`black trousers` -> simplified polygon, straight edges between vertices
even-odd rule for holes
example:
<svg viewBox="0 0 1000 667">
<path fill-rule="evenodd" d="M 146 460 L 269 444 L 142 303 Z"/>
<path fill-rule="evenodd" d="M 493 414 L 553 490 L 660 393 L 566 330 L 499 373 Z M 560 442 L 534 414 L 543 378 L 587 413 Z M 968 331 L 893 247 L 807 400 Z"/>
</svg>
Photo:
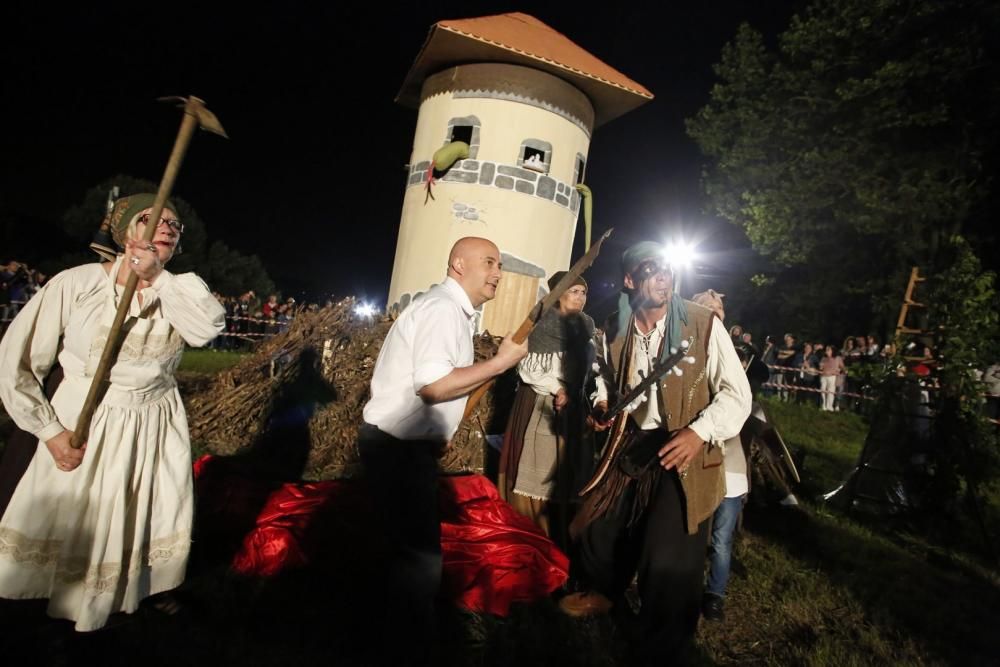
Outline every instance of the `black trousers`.
<svg viewBox="0 0 1000 667">
<path fill-rule="evenodd" d="M 636 651 L 638 664 L 676 664 L 683 660 L 696 629 L 699 615 L 710 520 L 703 521 L 694 535 L 687 534 L 684 494 L 676 471 L 659 471 L 655 490 L 641 517 L 630 528 L 627 524 L 635 490 L 634 482 L 624 492 L 613 509 L 590 524 L 580 536 L 574 575 L 585 585 L 606 595 L 620 608 L 624 604 L 623 593 L 637 572 L 641 607 L 637 623 Z"/>
<path fill-rule="evenodd" d="M 359 450 L 375 511 L 374 519 L 384 540 L 385 551 L 382 619 L 375 620 L 379 627 L 391 631 L 384 637 L 374 637 L 378 643 L 372 647 L 392 664 L 417 665 L 433 664 L 433 654 L 437 644 L 435 602 L 441 584 L 442 563 L 437 455 L 442 443 L 400 440 L 367 423 L 359 429 Z"/>
</svg>

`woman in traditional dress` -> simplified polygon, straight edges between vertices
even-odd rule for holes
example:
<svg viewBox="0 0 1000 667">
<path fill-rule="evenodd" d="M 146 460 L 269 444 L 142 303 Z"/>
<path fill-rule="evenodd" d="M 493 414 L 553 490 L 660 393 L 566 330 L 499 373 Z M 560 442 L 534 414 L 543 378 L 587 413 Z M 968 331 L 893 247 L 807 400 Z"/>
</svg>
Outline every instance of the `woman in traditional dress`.
<svg viewBox="0 0 1000 667">
<path fill-rule="evenodd" d="M 571 502 L 577 491 L 588 479 L 594 464 L 594 450 L 584 442 L 583 390 L 593 359 L 594 321 L 581 311 L 586 303 L 587 282 L 579 278 L 560 298 L 557 305 L 545 312 L 529 337 L 529 353 L 518 365 L 520 384 L 505 434 L 501 455 L 499 484 L 501 496 L 521 514 L 530 518 L 550 537 L 565 548 L 564 530 L 568 523 Z M 550 289 L 562 278 L 565 272 L 558 272 L 549 279 Z"/>
<path fill-rule="evenodd" d="M 58 273 L 18 314 L 0 345 L 0 399 L 17 426 L 38 438 L 37 448 L 0 521 L 0 598 L 47 598 L 49 616 L 73 620 L 77 631 L 99 630 L 113 612 L 134 612 L 142 599 L 177 587 L 184 577 L 191 539 L 193 499 L 190 445 L 186 415 L 173 377 L 186 344 L 202 347 L 224 329 L 224 310 L 196 274 L 172 274 L 162 267 L 175 254 L 183 229 L 171 205 L 164 208 L 160 220 L 150 220 L 154 195 L 142 194 L 119 199 L 105 221 L 120 252 L 109 262 L 83 265 Z M 132 272 L 140 278 L 123 329 L 125 335 L 104 396 L 94 413 L 87 443 L 80 450 L 70 447 L 70 439 L 98 365 L 124 286 Z M 50 401 L 46 398 L 42 383 L 57 360 L 65 375 Z M 152 243 L 141 241 L 146 224 L 158 225 Z"/>
</svg>

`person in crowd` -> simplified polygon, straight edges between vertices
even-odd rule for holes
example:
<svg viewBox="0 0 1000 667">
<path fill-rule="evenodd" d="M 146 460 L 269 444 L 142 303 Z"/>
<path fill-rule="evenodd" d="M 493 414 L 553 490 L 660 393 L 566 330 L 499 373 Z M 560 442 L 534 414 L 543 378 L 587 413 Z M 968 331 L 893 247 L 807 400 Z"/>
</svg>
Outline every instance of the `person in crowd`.
<svg viewBox="0 0 1000 667">
<path fill-rule="evenodd" d="M 14 315 L 11 310 L 10 293 L 10 282 L 16 271 L 16 262 L 12 262 L 6 263 L 0 263 L 0 335 L 5 330 L 7 325 Z"/>
<path fill-rule="evenodd" d="M 261 308 L 261 315 L 263 322 L 263 333 L 267 335 L 272 335 L 278 332 L 277 320 L 278 310 L 279 305 L 277 294 L 271 294 Z"/>
<path fill-rule="evenodd" d="M 868 335 L 866 340 L 865 355 L 869 360 L 874 360 L 878 357 L 880 349 L 877 338 L 873 335 Z"/>
<path fill-rule="evenodd" d="M 386 618 L 372 620 L 394 630 L 387 664 L 435 664 L 433 653 L 436 637 L 434 600 L 440 585 L 442 570 L 441 532 L 438 508 L 437 459 L 458 428 L 470 392 L 515 365 L 528 354 L 528 342 L 517 344 L 508 335 L 492 358 L 474 364 L 473 338 L 475 310 L 495 297 L 501 274 L 501 256 L 496 244 L 482 238 L 468 237 L 458 240 L 450 251 L 446 278 L 408 306 L 394 322 L 378 355 L 371 382 L 371 398 L 364 408 L 358 443 L 365 476 L 372 491 L 377 529 L 388 545 L 388 561 L 384 570 L 388 587 Z"/>
<path fill-rule="evenodd" d="M 864 349 L 866 341 L 863 337 L 846 337 L 842 352 L 845 368 L 850 369 L 864 360 Z M 855 396 L 861 393 L 861 387 L 856 377 L 848 371 L 843 377 L 841 394 L 852 394 L 845 403 L 843 395 L 838 400 L 838 406 L 849 409 L 852 405 L 856 410 L 860 408 L 860 400 Z"/>
<path fill-rule="evenodd" d="M 806 342 L 797 354 L 794 363 L 796 367 L 800 369 L 796 378 L 797 385 L 800 389 L 796 392 L 796 403 L 819 404 L 819 395 L 815 392 L 819 387 L 819 361 L 815 353 L 813 344 Z"/>
<path fill-rule="evenodd" d="M 782 377 L 782 373 L 773 368 L 777 363 L 777 354 L 778 348 L 772 336 L 769 335 L 765 337 L 765 346 L 761 358 L 768 369 L 769 375 L 767 382 L 768 386 L 766 387 L 764 392 L 766 396 L 774 396 L 777 392 L 776 385 L 780 384 Z"/>
<path fill-rule="evenodd" d="M 820 384 L 823 411 L 832 411 L 839 410 L 836 400 L 838 391 L 837 386 L 838 380 L 846 374 L 846 368 L 841 355 L 834 345 L 826 345 L 824 355 L 819 362 Z"/>
<path fill-rule="evenodd" d="M 183 581 L 191 542 L 193 504 L 191 450 L 185 414 L 173 375 L 186 344 L 200 347 L 211 341 L 224 327 L 224 310 L 195 274 L 172 274 L 164 268 L 175 252 L 184 228 L 169 204 L 158 219 L 150 219 L 154 194 L 137 194 L 117 200 L 106 221 L 120 252 L 112 261 L 82 265 L 59 273 L 20 311 L 0 345 L 0 399 L 19 428 L 35 436 L 36 449 L 15 488 L 0 523 L 0 597 L 49 599 L 48 615 L 73 621 L 78 632 L 101 629 L 113 612 L 135 612 L 141 600 L 175 588 Z M 70 444 L 127 279 L 134 274 L 139 280 L 124 329 L 126 333 L 83 447 L 75 449 Z M 43 391 L 43 382 L 58 360 L 65 376 L 50 400 Z M 148 224 L 156 227 L 152 242 L 140 240 Z"/>
<path fill-rule="evenodd" d="M 293 307 L 286 303 L 279 305 L 277 309 L 277 333 L 285 333 L 289 328 L 293 318 Z"/>
<path fill-rule="evenodd" d="M 778 348 L 776 355 L 776 364 L 781 367 L 780 374 L 778 381 L 782 386 L 779 392 L 779 396 L 781 400 L 785 401 L 789 400 L 789 387 L 793 386 L 797 381 L 797 371 L 788 369 L 797 368 L 796 363 L 796 357 L 800 352 L 794 335 L 790 333 L 786 333 L 783 338 L 784 344 Z"/>
<path fill-rule="evenodd" d="M 14 318 L 19 310 L 27 300 L 27 296 L 30 280 L 30 271 L 28 267 L 20 262 L 10 261 L 0 276 L 4 293 L 2 317 L 3 321 L 8 322 Z"/>
<path fill-rule="evenodd" d="M 519 513 L 530 518 L 551 538 L 566 550 L 568 544 L 565 535 L 571 508 L 580 486 L 588 480 L 593 471 L 593 443 L 584 444 L 584 387 L 594 356 L 594 321 L 583 312 L 587 297 L 588 284 L 579 276 L 554 307 L 544 313 L 528 338 L 529 354 L 517 365 L 520 384 L 504 436 L 500 462 L 500 493 Z M 562 271 L 554 273 L 548 282 L 551 290 L 567 272 Z"/>
<path fill-rule="evenodd" d="M 726 440 L 724 449 L 725 495 L 712 518 L 709 548 L 709 569 L 701 605 L 702 616 L 708 621 L 720 621 L 724 619 L 724 603 L 731 567 L 733 542 L 737 525 L 749 491 L 749 481 L 747 473 L 747 461 L 739 434 Z M 720 295 L 716 299 L 716 294 L 711 290 L 692 296 L 692 302 L 710 308 L 719 319 L 720 325 L 724 320 L 725 314 Z M 737 351 L 743 364 L 748 365 L 752 363 L 755 353 L 749 341 L 741 340 Z"/>
<path fill-rule="evenodd" d="M 276 314 L 278 306 L 278 296 L 275 294 L 270 294 L 267 301 L 262 305 L 262 314 L 267 319 L 271 319 Z"/>
<path fill-rule="evenodd" d="M 864 360 L 867 359 L 868 353 L 868 347 L 867 338 L 864 336 L 855 336 L 855 356 L 860 359 Z"/>
<path fill-rule="evenodd" d="M 577 555 L 572 564 L 575 578 L 584 589 L 559 600 L 564 613 L 579 616 L 607 611 L 614 606 L 627 619 L 624 591 L 637 572 L 639 603 L 634 665 L 674 664 L 685 656 L 699 618 L 710 520 L 725 493 L 721 444 L 739 432 L 751 409 L 750 387 L 731 340 L 710 310 L 684 300 L 674 293 L 673 267 L 664 262 L 662 245 L 645 241 L 627 249 L 622 258 L 623 286 L 618 311 L 607 322 L 599 352 L 615 377 L 598 377 L 593 414 L 605 415 L 610 394 L 635 385 L 660 361 L 687 342 L 689 354 L 681 375 L 673 372 L 663 376 L 644 393 L 645 399 L 617 417 L 612 424 L 595 423 L 596 429 L 612 428 L 606 446 L 608 457 L 585 489 L 584 501 L 572 527 L 577 540 Z"/>
</svg>

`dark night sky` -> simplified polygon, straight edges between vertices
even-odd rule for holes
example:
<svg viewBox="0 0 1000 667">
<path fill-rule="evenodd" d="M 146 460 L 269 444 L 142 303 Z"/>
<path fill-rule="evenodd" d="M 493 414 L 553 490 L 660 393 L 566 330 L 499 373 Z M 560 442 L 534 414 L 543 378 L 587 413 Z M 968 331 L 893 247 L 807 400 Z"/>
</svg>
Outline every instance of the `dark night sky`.
<svg viewBox="0 0 1000 667">
<path fill-rule="evenodd" d="M 599 3 L 597 10 L 583 11 L 580 3 L 426 2 L 394 7 L 388 4 L 358 3 L 351 10 L 332 3 L 274 3 L 253 11 L 215 8 L 216 3 L 164 3 L 164 10 L 98 9 L 98 4 L 57 12 L 52 5 L 7 3 L 2 10 L 3 96 L 8 121 L 3 136 L 0 211 L 55 220 L 89 188 L 117 172 L 159 180 L 179 122 L 179 113 L 152 100 L 167 94 L 194 94 L 204 99 L 225 125 L 232 141 L 201 134 L 193 143 L 176 187 L 206 222 L 210 239 L 220 238 L 241 251 L 258 254 L 285 292 L 355 294 L 383 300 L 387 292 L 403 195 L 403 167 L 409 160 L 417 113 L 393 101 L 433 22 L 519 10 L 533 15 L 654 92 L 655 101 L 596 130 L 588 161 L 588 182 L 595 194 L 595 234 L 615 225 L 614 241 L 597 265 L 596 276 L 612 280 L 620 250 L 628 243 L 663 234 L 670 224 L 705 236 L 704 249 L 721 251 L 746 246 L 740 231 L 703 215 L 699 186 L 700 157 L 682 122 L 706 102 L 720 50 L 745 20 L 772 37 L 784 28 L 802 0 L 707 1 L 699 3 Z M 744 252 L 720 255 L 726 268 L 749 274 L 752 255 Z M 638 182 L 625 166 L 642 164 L 648 175 Z"/>
</svg>

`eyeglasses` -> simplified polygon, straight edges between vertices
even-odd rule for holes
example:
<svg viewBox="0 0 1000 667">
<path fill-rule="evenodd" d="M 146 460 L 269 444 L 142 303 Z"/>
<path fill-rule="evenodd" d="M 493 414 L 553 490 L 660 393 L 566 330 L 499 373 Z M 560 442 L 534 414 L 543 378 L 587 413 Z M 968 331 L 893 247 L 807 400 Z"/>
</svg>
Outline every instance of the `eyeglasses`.
<svg viewBox="0 0 1000 667">
<path fill-rule="evenodd" d="M 157 226 L 166 225 L 179 234 L 184 232 L 184 224 L 177 219 L 172 219 L 160 218 Z M 136 223 L 148 224 L 150 219 L 150 214 L 146 213 L 139 216 Z"/>
<path fill-rule="evenodd" d="M 672 268 L 670 264 L 666 263 L 660 263 L 654 260 L 648 260 L 639 264 L 632 272 L 632 277 L 638 282 L 642 282 L 658 274 L 672 274 Z"/>
</svg>

